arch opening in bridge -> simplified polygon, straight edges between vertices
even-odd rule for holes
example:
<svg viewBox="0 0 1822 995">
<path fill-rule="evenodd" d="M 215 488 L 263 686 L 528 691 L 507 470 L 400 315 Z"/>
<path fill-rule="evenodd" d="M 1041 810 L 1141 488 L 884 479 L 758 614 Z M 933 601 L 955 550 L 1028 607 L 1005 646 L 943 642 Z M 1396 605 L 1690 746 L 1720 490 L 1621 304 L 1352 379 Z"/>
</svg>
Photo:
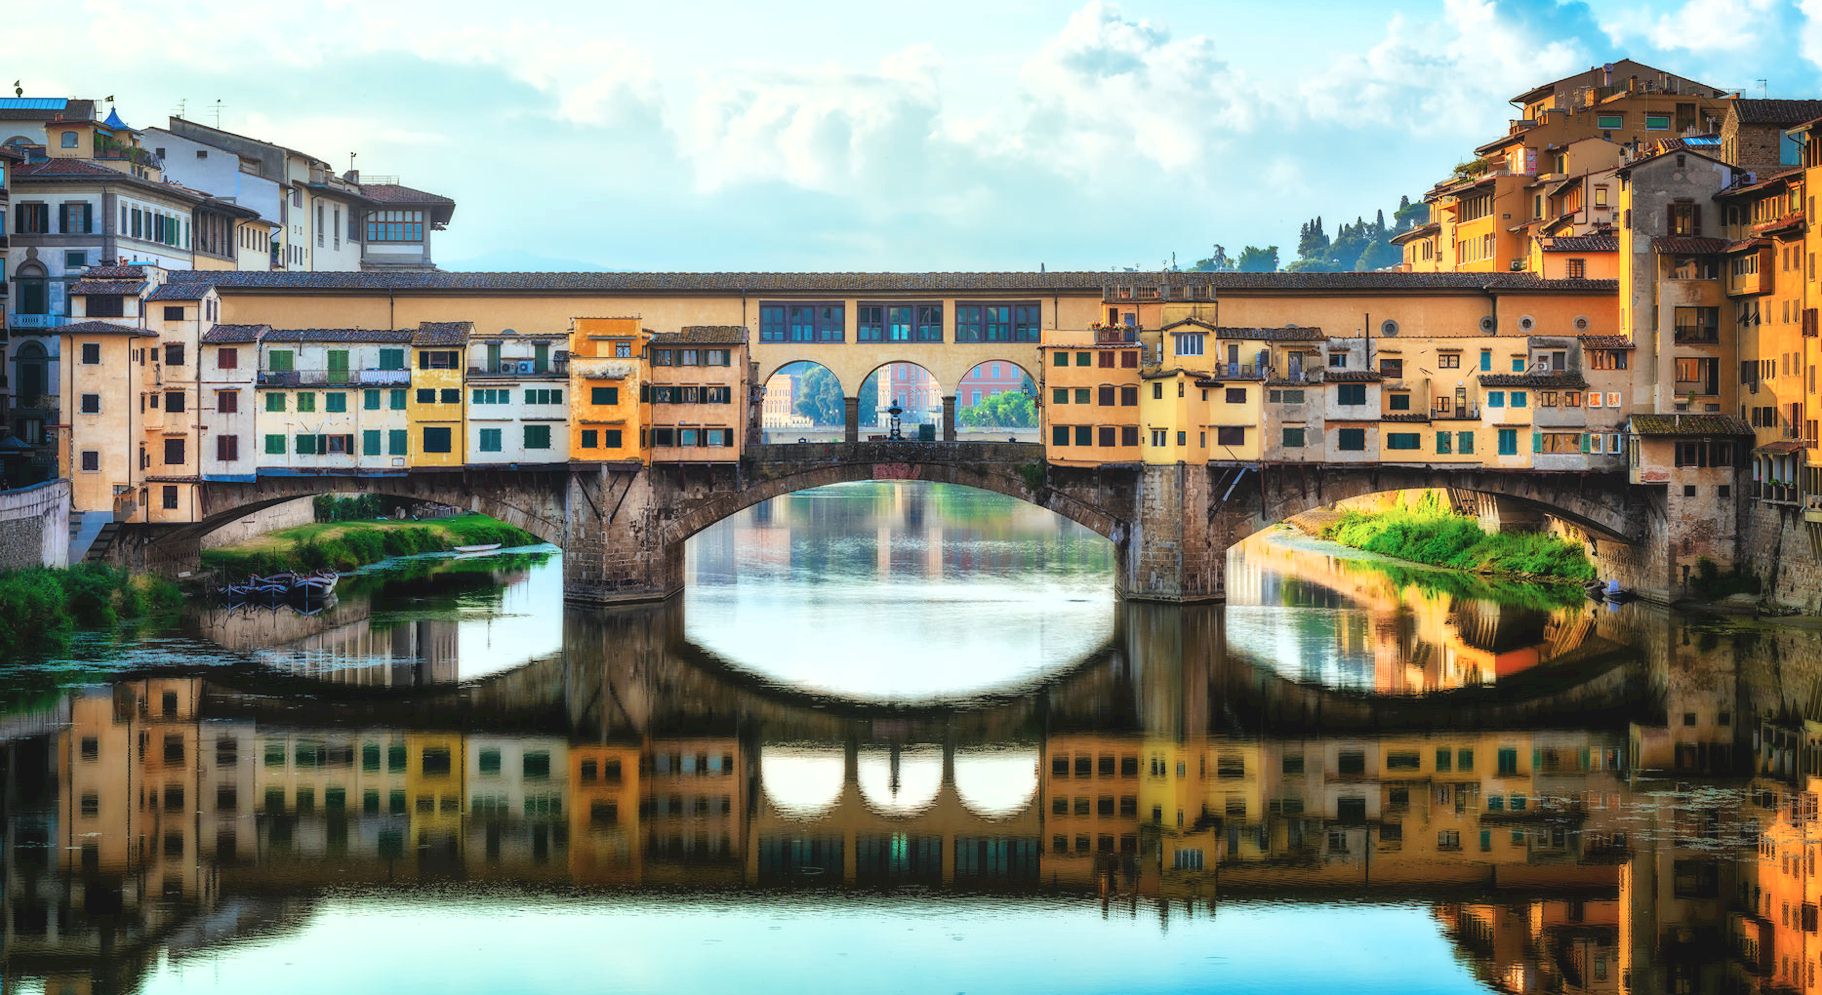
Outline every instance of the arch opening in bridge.
<svg viewBox="0 0 1822 995">
<path fill-rule="evenodd" d="M 947 409 L 943 386 L 929 370 L 920 364 L 906 361 L 891 361 L 875 367 L 862 381 L 857 391 L 859 434 L 864 440 L 889 438 L 893 429 L 891 409 L 898 407 L 898 431 L 903 438 L 930 441 L 953 438 L 952 412 Z"/>
<path fill-rule="evenodd" d="M 1036 747 L 1010 747 L 1004 748 L 970 747 L 956 750 L 954 761 L 954 781 L 962 806 L 979 817 L 992 820 L 1009 818 L 1026 810 L 1037 796 L 1040 758 Z"/>
<path fill-rule="evenodd" d="M 710 524 L 686 544 L 682 573 L 686 637 L 726 663 L 776 683 L 856 700 L 953 701 L 1042 678 L 1096 653 L 1115 627 L 1115 546 L 1102 534 L 1034 503 L 1012 483 L 970 478 L 966 488 L 933 465 L 927 477 L 893 471 L 889 480 L 876 465 L 825 466 L 775 482 L 773 493 L 729 495 L 729 506 L 699 512 Z"/>
<path fill-rule="evenodd" d="M 957 439 L 1037 443 L 1039 439 L 1036 379 L 1021 364 L 1008 360 L 989 360 L 977 364 L 965 373 L 957 385 L 953 400 L 955 426 Z"/>
<path fill-rule="evenodd" d="M 924 811 L 935 802 L 942 789 L 944 760 L 942 749 L 931 744 L 895 747 L 866 747 L 859 750 L 856 762 L 856 780 L 862 798 L 875 811 L 885 816 L 908 817 Z"/>
<path fill-rule="evenodd" d="M 808 821 L 821 817 L 839 803 L 845 786 L 846 766 L 844 754 L 839 748 L 776 746 L 767 744 L 761 749 L 760 760 L 761 789 L 769 805 L 780 814 L 793 819 Z"/>
<path fill-rule="evenodd" d="M 780 364 L 764 381 L 761 415 L 762 439 L 768 443 L 791 443 L 799 441 L 831 441 L 843 438 L 846 419 L 844 388 L 838 376 L 823 364 L 808 360 L 799 360 Z"/>
</svg>

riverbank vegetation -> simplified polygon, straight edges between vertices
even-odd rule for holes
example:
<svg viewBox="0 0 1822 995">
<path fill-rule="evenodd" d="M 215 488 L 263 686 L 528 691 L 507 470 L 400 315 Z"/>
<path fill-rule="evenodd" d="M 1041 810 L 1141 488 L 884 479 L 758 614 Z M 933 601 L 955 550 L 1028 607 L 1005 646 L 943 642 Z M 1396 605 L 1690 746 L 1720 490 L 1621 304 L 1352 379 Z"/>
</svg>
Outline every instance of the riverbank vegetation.
<svg viewBox="0 0 1822 995">
<path fill-rule="evenodd" d="M 477 513 L 424 521 L 395 520 L 329 521 L 279 530 L 241 544 L 202 552 L 202 565 L 228 578 L 328 568 L 345 571 L 393 557 L 452 550 L 457 546 L 497 544 L 508 547 L 532 545 L 540 541 L 528 532 Z"/>
<path fill-rule="evenodd" d="M 33 568 L 0 573 L 0 660 L 40 655 L 65 650 L 76 630 L 109 630 L 122 624 L 171 615 L 182 607 L 182 595 L 174 583 L 160 578 L 134 574 L 101 564 L 81 564 L 68 569 Z"/>
<path fill-rule="evenodd" d="M 1432 492 L 1417 499 L 1374 512 L 1347 510 L 1323 531 L 1323 537 L 1354 548 L 1419 563 L 1465 571 L 1580 583 L 1595 579 L 1595 570 L 1581 545 L 1554 534 L 1538 532 L 1487 533 L 1475 519 L 1454 513 Z"/>
</svg>

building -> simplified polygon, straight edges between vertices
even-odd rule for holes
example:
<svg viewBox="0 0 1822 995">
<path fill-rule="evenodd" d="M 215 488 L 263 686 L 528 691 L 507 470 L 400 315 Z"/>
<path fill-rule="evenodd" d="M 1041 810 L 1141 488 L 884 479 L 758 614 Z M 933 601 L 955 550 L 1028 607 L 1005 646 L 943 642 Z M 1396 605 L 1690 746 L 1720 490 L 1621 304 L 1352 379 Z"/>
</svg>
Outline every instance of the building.
<svg viewBox="0 0 1822 995">
<path fill-rule="evenodd" d="M 468 341 L 466 379 L 468 396 L 465 462 L 470 465 L 503 464 L 517 466 L 566 463 L 569 457 L 569 332 L 530 333 L 505 330 L 496 334 L 471 336 Z"/>
</svg>

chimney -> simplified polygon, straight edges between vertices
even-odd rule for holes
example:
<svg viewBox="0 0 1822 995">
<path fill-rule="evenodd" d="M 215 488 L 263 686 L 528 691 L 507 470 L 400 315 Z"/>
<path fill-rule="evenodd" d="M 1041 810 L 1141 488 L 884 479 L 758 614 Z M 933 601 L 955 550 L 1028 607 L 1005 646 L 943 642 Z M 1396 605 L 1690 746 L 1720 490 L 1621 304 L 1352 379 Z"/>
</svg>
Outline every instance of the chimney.
<svg viewBox="0 0 1822 995">
<path fill-rule="evenodd" d="M 350 183 L 358 185 L 360 181 L 358 169 L 351 168 L 343 174 L 343 179 Z"/>
</svg>

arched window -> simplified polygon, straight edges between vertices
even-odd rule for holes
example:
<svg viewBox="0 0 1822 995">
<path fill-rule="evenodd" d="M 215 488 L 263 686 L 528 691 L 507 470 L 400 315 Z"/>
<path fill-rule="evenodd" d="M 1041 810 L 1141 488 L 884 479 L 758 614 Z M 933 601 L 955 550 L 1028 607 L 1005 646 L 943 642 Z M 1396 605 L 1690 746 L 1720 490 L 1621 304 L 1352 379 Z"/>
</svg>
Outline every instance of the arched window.
<svg viewBox="0 0 1822 995">
<path fill-rule="evenodd" d="M 17 378 L 17 396 L 22 404 L 30 404 L 29 399 L 47 394 L 49 387 L 48 369 L 49 361 L 45 348 L 39 342 L 27 340 L 16 349 L 14 360 Z"/>
<path fill-rule="evenodd" d="M 14 313 L 33 315 L 49 314 L 48 282 L 43 267 L 33 262 L 19 268 L 15 276 L 15 287 L 17 296 Z"/>
</svg>

